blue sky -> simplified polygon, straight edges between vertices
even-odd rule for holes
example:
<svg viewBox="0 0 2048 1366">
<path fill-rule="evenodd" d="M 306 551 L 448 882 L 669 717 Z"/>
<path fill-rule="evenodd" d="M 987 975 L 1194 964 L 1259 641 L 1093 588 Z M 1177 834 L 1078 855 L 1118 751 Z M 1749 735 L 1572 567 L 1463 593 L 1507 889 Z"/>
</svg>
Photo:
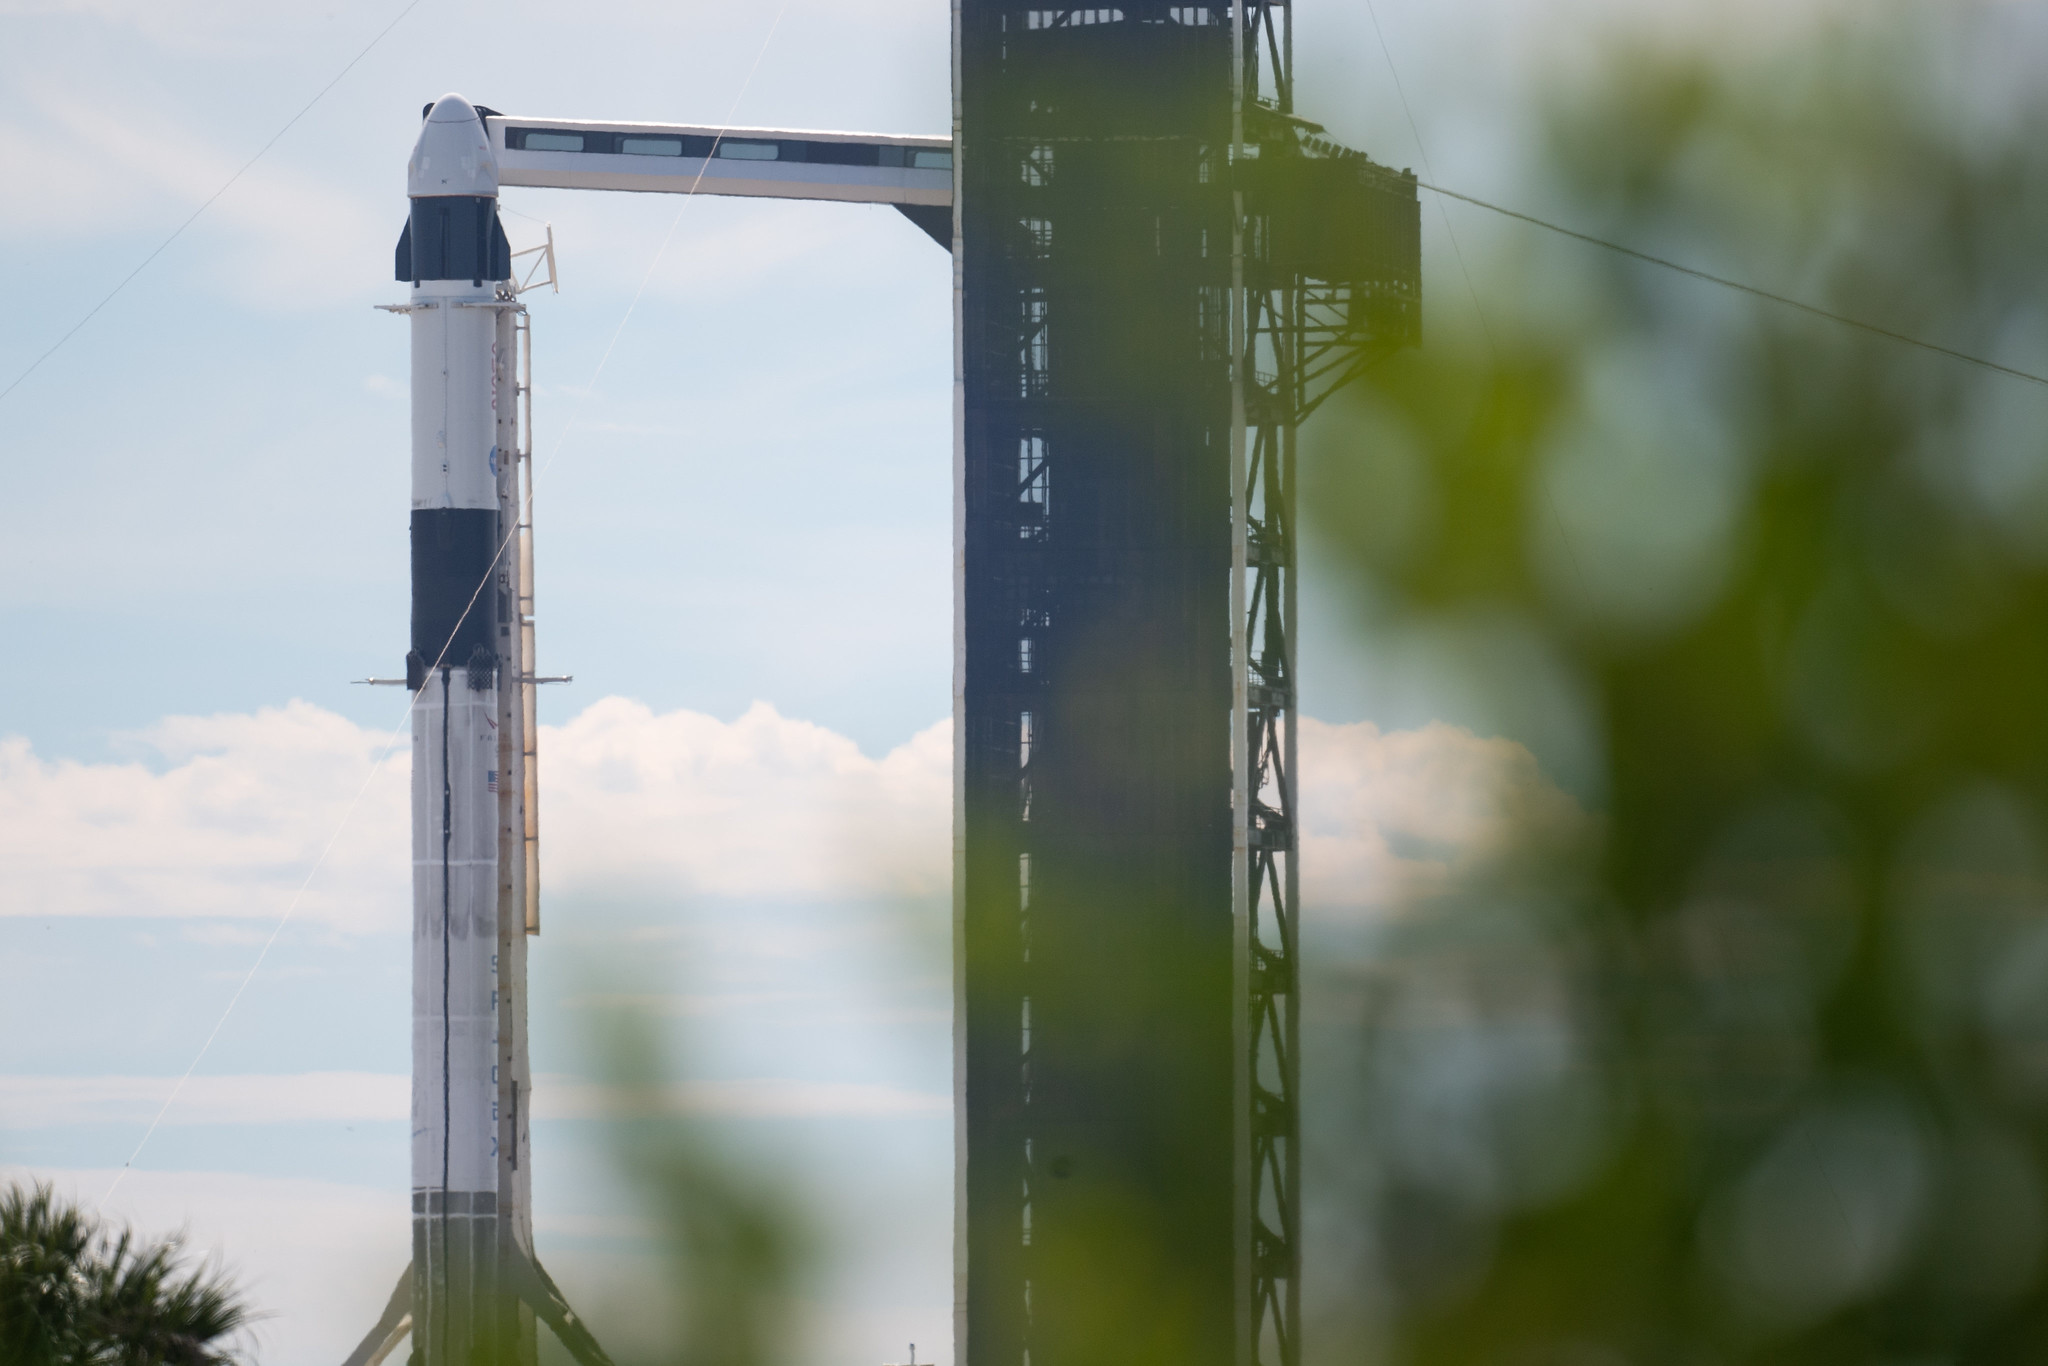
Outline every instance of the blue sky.
<svg viewBox="0 0 2048 1366">
<path fill-rule="evenodd" d="M 407 1068 L 403 753 L 377 767 L 406 700 L 347 680 L 401 669 L 407 607 L 405 326 L 371 306 L 400 296 L 388 275 L 419 106 L 448 89 L 512 113 L 915 132 L 947 127 L 947 8 L 937 0 L 791 0 L 786 8 L 633 1 L 581 8 L 425 0 L 122 292 L 0 404 L 0 634 L 0 863 L 0 1169 L 43 1173 L 96 1200 L 212 1030 L 282 915 L 291 918 L 109 1208 L 158 1228 L 180 1225 L 248 1271 L 267 1305 L 263 1359 L 289 1366 L 340 1358 L 403 1262 L 404 1118 L 390 1086 Z M 816 1297 L 811 1360 L 879 1361 L 913 1338 L 929 1359 L 949 1359 L 951 1158 L 944 885 L 950 651 L 949 311 L 945 254 L 889 209 L 508 190 L 514 247 L 554 225 L 563 293 L 535 296 L 541 665 L 577 678 L 543 699 L 547 929 L 533 952 L 535 1066 L 560 1099 L 535 1129 L 541 1249 L 569 1291 L 596 1304 L 631 1284 L 647 1241 L 608 1168 L 604 1108 L 582 1048 L 594 1021 L 625 999 L 665 1021 L 678 1055 L 676 1109 L 818 1189 L 843 1251 Z M 9 383 L 283 126 L 403 5 L 0 0 L 0 237 L 9 285 L 0 385 Z M 1590 764 L 1538 689 L 1528 715 L 1489 715 L 1451 686 L 1468 637 L 1352 643 L 1349 600 L 1310 554 L 1307 668 L 1311 895 L 1340 923 L 1475 855 L 1514 800 L 1554 802 Z M 1655 5 L 1380 0 L 1380 12 L 1438 174 L 1484 193 L 1514 194 L 1513 76 L 1606 11 Z M 1300 103 L 1343 139 L 1401 167 L 1421 162 L 1362 5 L 1304 5 Z M 1434 204 L 1425 206 L 1426 292 L 1439 319 L 1470 306 Z M 1478 258 L 1499 227 L 1457 216 L 1461 244 Z"/>
<path fill-rule="evenodd" d="M 371 725 L 394 711 L 394 697 L 349 688 L 346 680 L 396 668 L 405 616 L 403 325 L 371 307 L 396 296 L 388 261 L 404 211 L 402 170 L 422 102 L 449 88 L 511 112 L 937 132 L 948 124 L 946 8 L 933 0 L 733 7 L 625 3 L 582 10 L 571 25 L 549 7 L 424 0 L 195 224 L 9 397 L 1 414 L 11 490 L 0 515 L 0 613 L 23 658 L 67 662 L 0 676 L 0 716 L 44 754 L 101 755 L 108 735 L 177 712 L 242 710 L 299 696 Z M 885 748 L 948 710 L 948 282 L 945 255 L 889 209 L 513 189 L 504 198 L 516 247 L 554 223 L 565 293 L 536 300 L 543 642 L 549 665 L 580 680 L 546 699 L 551 720 L 611 692 L 733 716 L 757 698 Z M 402 7 L 6 0 L 0 150 L 13 170 L 0 228 L 9 253 L 10 323 L 0 334 L 0 385 L 10 381 L 247 159 Z M 1304 10 L 1301 99 L 1340 136 L 1398 166 L 1418 162 L 1371 30 L 1352 5 Z M 1492 81 L 1478 80 L 1431 123 L 1448 16 L 1390 2 L 1383 19 L 1439 161 L 1488 183 L 1516 138 Z M 1470 308 L 1456 275 L 1434 279 L 1444 227 L 1432 204 L 1425 216 L 1435 310 Z M 1363 714 L 1376 700 L 1345 695 L 1351 669 L 1312 674 L 1324 714 Z M 1469 248 L 1494 225 L 1459 221 Z"/>
</svg>

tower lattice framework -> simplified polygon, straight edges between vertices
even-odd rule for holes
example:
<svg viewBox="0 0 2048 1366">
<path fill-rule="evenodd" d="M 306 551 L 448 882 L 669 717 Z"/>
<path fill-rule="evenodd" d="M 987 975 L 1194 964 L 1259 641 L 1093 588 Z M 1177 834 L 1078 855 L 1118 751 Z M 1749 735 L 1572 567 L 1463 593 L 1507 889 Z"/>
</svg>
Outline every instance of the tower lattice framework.
<svg viewBox="0 0 2048 1366">
<path fill-rule="evenodd" d="M 1340 147 L 1293 112 L 1291 7 L 1277 3 L 1038 9 L 962 0 L 956 15 L 961 374 L 958 898 L 959 1349 L 971 1366 L 1158 1360 L 1296 1366 L 1300 1359 L 1301 1179 L 1295 432 L 1323 397 L 1419 331 L 1419 253 L 1414 180 Z"/>
</svg>

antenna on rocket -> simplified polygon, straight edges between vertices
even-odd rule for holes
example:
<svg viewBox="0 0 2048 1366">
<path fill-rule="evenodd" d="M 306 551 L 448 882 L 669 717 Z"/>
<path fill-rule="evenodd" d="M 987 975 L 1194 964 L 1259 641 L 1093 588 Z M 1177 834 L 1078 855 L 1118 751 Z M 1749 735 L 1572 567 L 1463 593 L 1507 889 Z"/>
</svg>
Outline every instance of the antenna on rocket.
<svg viewBox="0 0 2048 1366">
<path fill-rule="evenodd" d="M 511 293 L 514 298 L 541 285 L 548 285 L 553 293 L 559 294 L 559 286 L 554 242 L 551 221 L 543 224 L 545 234 L 545 243 L 511 253 L 513 268 Z M 525 276 L 521 278 L 519 262 L 528 257 L 536 258 L 525 269 Z M 545 279 L 536 278 L 544 265 L 546 272 Z"/>
</svg>

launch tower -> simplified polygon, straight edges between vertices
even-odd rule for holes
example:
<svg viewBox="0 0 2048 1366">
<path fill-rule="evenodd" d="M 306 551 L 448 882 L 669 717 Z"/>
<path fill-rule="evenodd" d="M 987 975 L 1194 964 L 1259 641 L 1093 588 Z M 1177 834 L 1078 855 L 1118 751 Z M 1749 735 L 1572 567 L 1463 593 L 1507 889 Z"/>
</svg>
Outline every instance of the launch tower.
<svg viewBox="0 0 2048 1366">
<path fill-rule="evenodd" d="M 1415 183 L 1338 147 L 1293 113 L 1291 7 L 1277 3 L 1049 9 L 967 0 L 956 6 L 961 550 L 956 659 L 956 904 L 957 1346 L 965 1366 L 1101 1366 L 1134 1361 L 1289 1366 L 1299 1362 L 1300 1195 L 1295 737 L 1295 427 L 1332 387 L 1418 334 L 1419 248 Z"/>
<path fill-rule="evenodd" d="M 508 117 L 449 96 L 430 108 L 396 271 L 412 288 L 414 419 L 415 881 L 414 1263 L 348 1366 L 375 1366 L 409 1329 L 423 1366 L 532 1361 L 538 1315 L 586 1366 L 606 1360 L 533 1255 L 529 1202 L 524 937 L 537 928 L 529 444 L 515 411 L 525 318 L 495 211 L 498 185 L 890 203 L 952 253 L 955 319 L 955 1366 L 1298 1366 L 1301 1352 L 1295 428 L 1331 391 L 1420 334 L 1417 182 L 1337 145 L 1293 110 L 1291 5 L 1280 0 L 1054 9 L 954 0 L 954 127 L 944 138 Z"/>
</svg>

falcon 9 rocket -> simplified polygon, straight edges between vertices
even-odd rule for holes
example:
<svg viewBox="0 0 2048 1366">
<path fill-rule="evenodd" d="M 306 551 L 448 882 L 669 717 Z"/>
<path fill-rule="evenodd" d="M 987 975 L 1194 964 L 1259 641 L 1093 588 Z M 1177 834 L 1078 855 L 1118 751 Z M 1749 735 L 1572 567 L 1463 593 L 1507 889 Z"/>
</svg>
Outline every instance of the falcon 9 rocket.
<svg viewBox="0 0 2048 1366">
<path fill-rule="evenodd" d="M 493 114 L 452 93 L 429 105 L 408 166 L 409 213 L 396 249 L 395 278 L 412 286 L 406 303 L 378 306 L 409 317 L 411 332 L 411 627 L 404 682 L 412 694 L 412 915 L 411 1261 L 382 1312 L 344 1366 L 377 1366 L 409 1335 L 412 1366 L 533 1366 L 536 1320 L 545 1322 L 581 1366 L 612 1365 L 534 1255 L 530 1195 L 530 1086 L 525 999 L 528 934 L 539 932 L 533 683 L 533 674 L 530 421 L 522 422 L 527 329 L 513 280 L 512 254 L 498 218 L 499 165 L 485 121 Z"/>
<path fill-rule="evenodd" d="M 515 715 L 522 663 L 517 643 L 516 549 L 506 541 L 517 520 L 516 443 L 509 246 L 498 220 L 498 167 L 479 112 L 459 95 L 447 95 L 429 109 L 408 167 L 409 220 L 398 245 L 397 275 L 410 281 L 412 448 L 410 525 L 412 600 L 407 686 L 413 690 L 412 837 L 413 867 L 412 1305 L 414 1329 L 427 1362 L 468 1361 L 477 1347 L 498 1337 L 508 1294 L 504 1220 L 523 1216 L 521 1146 L 525 1127 L 514 1114 L 521 1077 L 502 1074 L 525 1059 L 501 1034 L 524 1024 L 501 1013 L 501 986 L 523 996 L 524 924 L 501 925 L 517 904 L 501 876 L 502 795 L 519 787 L 506 767 L 505 724 Z"/>
</svg>

